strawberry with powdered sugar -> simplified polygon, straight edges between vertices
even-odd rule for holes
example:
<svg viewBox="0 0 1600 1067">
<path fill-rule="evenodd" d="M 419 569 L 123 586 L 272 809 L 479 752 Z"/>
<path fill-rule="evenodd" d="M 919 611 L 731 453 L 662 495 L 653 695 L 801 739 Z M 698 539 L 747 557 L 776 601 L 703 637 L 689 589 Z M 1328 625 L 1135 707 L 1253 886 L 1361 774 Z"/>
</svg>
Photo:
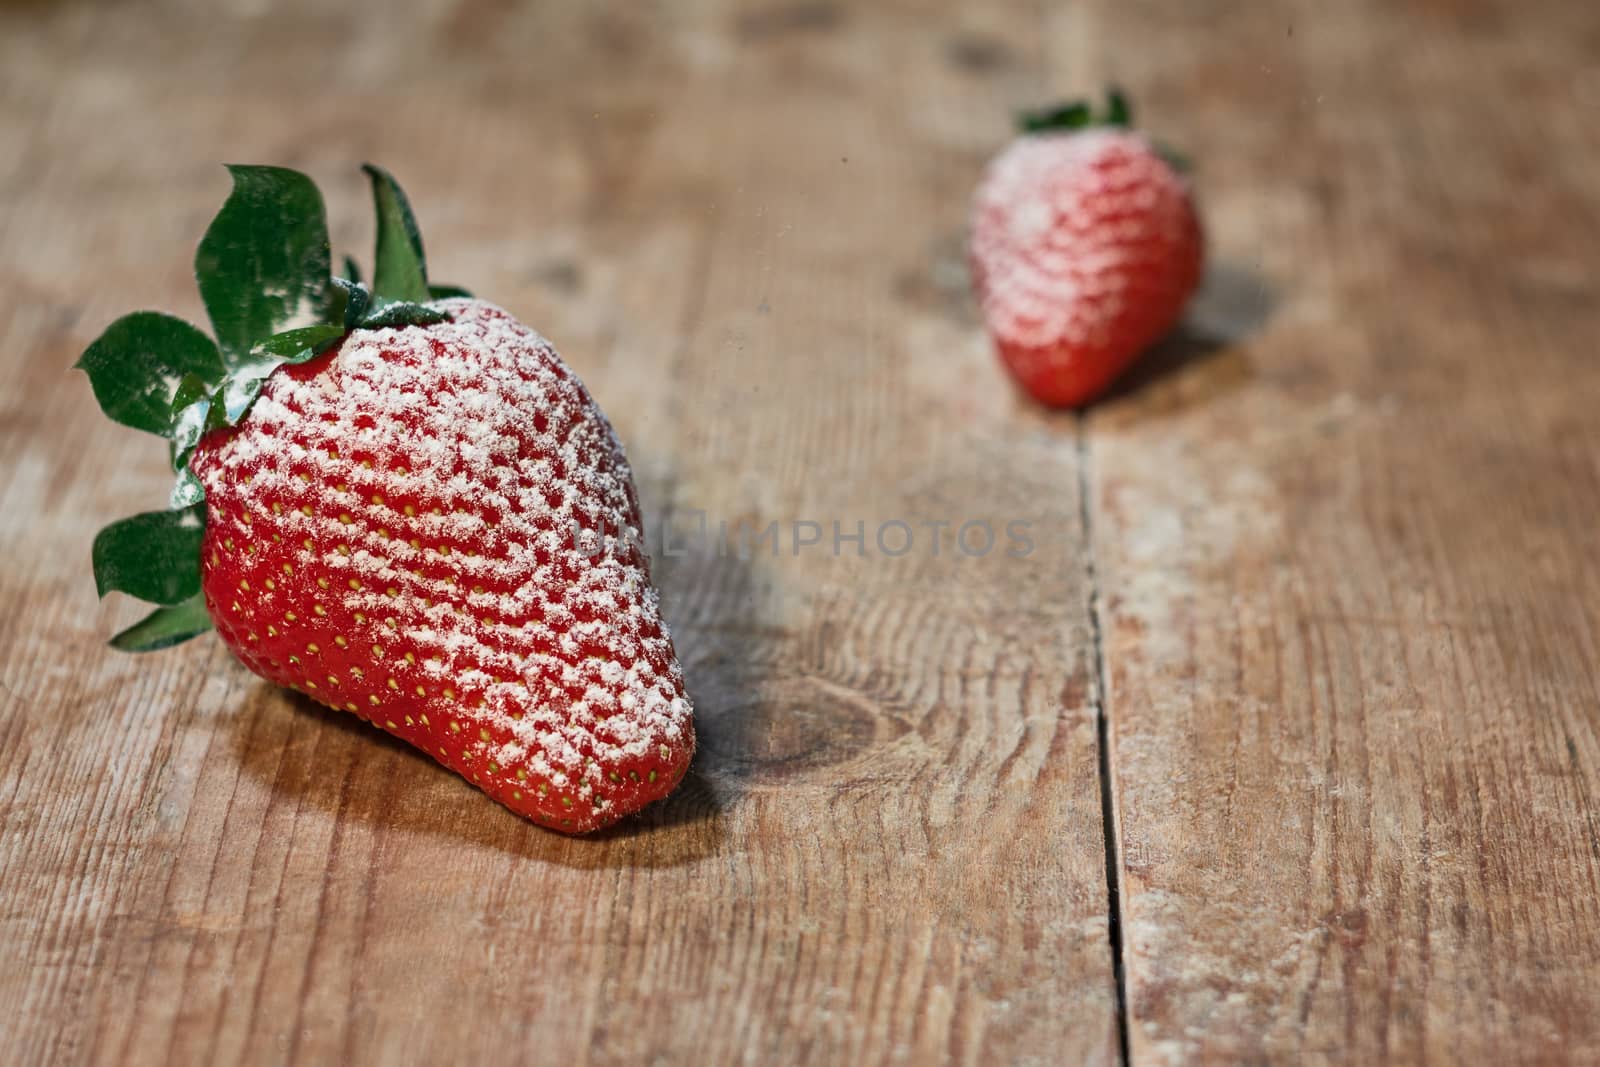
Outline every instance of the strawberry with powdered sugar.
<svg viewBox="0 0 1600 1067">
<path fill-rule="evenodd" d="M 640 542 L 641 518 L 629 467 L 608 421 L 547 340 L 491 305 L 427 283 L 421 244 L 404 197 L 388 174 L 370 167 L 379 216 L 377 267 L 371 292 L 354 277 L 331 278 L 320 198 L 304 176 L 274 168 L 234 168 L 236 190 L 204 241 L 196 266 L 221 346 L 181 321 L 143 312 L 114 323 L 81 361 L 108 415 L 171 438 L 179 479 L 170 508 L 109 526 L 95 543 L 96 582 L 162 605 L 112 644 L 134 650 L 163 647 L 212 627 L 254 673 L 363 718 L 423 749 L 515 811 L 570 833 L 597 829 L 668 793 L 682 777 L 695 747 L 691 710 Z"/>
<path fill-rule="evenodd" d="M 1189 186 L 1176 160 L 1132 127 L 1127 99 L 1113 89 L 1102 113 L 1081 102 L 1022 117 L 1023 133 L 989 164 L 973 200 L 970 252 L 973 280 L 986 324 L 1004 365 L 1032 397 L 1051 406 L 1080 406 L 1099 398 L 1132 362 L 1173 327 L 1198 284 L 1203 260 L 1202 231 Z"/>
</svg>

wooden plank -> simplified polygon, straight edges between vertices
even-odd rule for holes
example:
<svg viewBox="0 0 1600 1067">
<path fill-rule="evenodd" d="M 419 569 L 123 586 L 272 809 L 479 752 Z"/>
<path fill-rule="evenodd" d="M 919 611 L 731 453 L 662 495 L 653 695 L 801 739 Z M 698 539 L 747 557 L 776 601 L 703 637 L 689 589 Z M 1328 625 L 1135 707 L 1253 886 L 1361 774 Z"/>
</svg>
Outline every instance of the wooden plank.
<svg viewBox="0 0 1600 1067">
<path fill-rule="evenodd" d="M 1594 566 L 1600 510 L 1596 274 L 1600 267 L 1600 148 L 1593 131 L 1593 51 L 1600 11 L 1591 5 L 1480 3 L 1398 6 L 1373 3 L 1192 10 L 1098 3 L 1088 19 L 1156 128 L 1196 154 L 1219 270 L 1196 332 L 1091 422 L 1092 522 L 1108 669 L 1134 1063 L 1578 1063 L 1600 1058 L 1600 844 L 1593 800 L 1600 783 L 1600 578 Z"/>
<path fill-rule="evenodd" d="M 0 265 L 10 298 L 0 308 L 7 390 L 0 394 L 0 525 L 10 566 L 0 573 L 0 945 L 0 1044 L 5 1062 L 1110 1062 L 1116 1036 L 1074 427 L 1023 413 L 1000 385 L 966 303 L 958 250 L 966 195 L 1015 91 L 1041 70 L 1036 12 L 794 6 L 496 5 L 428 5 L 408 20 L 321 4 L 275 13 L 13 7 L 0 14 Z M 528 826 L 404 745 L 254 681 L 211 640 L 135 661 L 101 647 L 132 605 L 95 605 L 85 563 L 94 529 L 163 496 L 161 450 L 99 420 L 85 383 L 64 369 L 105 321 L 134 305 L 199 316 L 186 259 L 227 182 L 212 160 L 273 161 L 308 168 L 325 185 L 339 250 L 365 245 L 369 228 L 357 161 L 386 162 L 405 182 L 427 231 L 434 274 L 488 294 L 555 339 L 616 421 L 639 471 L 647 510 L 687 532 L 697 509 L 716 519 L 821 523 L 827 545 L 744 561 L 700 554 L 659 558 L 659 578 L 700 716 L 703 751 L 685 788 L 628 830 L 574 842 Z M 950 540 L 889 559 L 871 544 L 878 522 L 1029 518 L 1033 555 L 964 557 Z M 869 557 L 832 554 L 832 521 L 868 523 Z"/>
</svg>

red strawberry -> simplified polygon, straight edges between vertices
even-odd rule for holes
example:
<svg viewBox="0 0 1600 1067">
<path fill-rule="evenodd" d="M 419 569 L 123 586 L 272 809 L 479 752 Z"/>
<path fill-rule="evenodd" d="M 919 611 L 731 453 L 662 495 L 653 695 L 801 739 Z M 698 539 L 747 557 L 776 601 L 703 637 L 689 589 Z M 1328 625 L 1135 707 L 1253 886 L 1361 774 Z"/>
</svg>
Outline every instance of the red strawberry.
<svg viewBox="0 0 1600 1067">
<path fill-rule="evenodd" d="M 328 327 L 332 348 L 301 345 L 290 364 L 273 369 L 246 412 L 228 424 L 228 389 L 256 372 L 247 358 L 205 396 L 212 427 L 199 438 L 190 465 L 203 497 L 204 531 L 197 557 L 204 610 L 230 649 L 256 674 L 366 719 L 431 754 L 507 806 L 542 824 L 575 833 L 599 828 L 672 791 L 695 750 L 690 705 L 638 538 L 642 523 L 629 468 L 608 421 L 547 341 L 496 307 L 469 299 L 427 300 L 414 224 L 392 179 L 374 171 L 380 206 L 378 310 Z M 127 647 L 160 647 L 171 636 L 155 616 L 115 642 Z M 348 319 L 366 290 L 350 282 L 332 288 L 327 303 Z M 124 568 L 96 543 L 97 578 L 113 589 Z M 160 599 L 170 614 L 196 611 L 187 583 Z M 396 283 L 397 246 L 415 245 L 414 278 Z M 172 404 L 181 460 L 183 413 L 196 405 L 180 386 Z M 178 556 L 194 541 L 194 526 L 168 521 L 184 534 Z M 293 348 L 305 337 L 302 329 L 278 347 Z M 399 284 L 398 301 L 381 302 Z"/>
<path fill-rule="evenodd" d="M 1024 133 L 991 162 L 976 193 L 971 228 L 971 260 L 975 289 L 1002 361 L 1032 397 L 1052 406 L 1077 406 L 1096 399 L 1141 353 L 1173 327 L 1200 279 L 1203 237 L 1187 183 L 1149 140 L 1129 130 L 1127 103 L 1113 91 L 1106 116 L 1095 118 L 1082 103 L 1024 118 Z"/>
</svg>

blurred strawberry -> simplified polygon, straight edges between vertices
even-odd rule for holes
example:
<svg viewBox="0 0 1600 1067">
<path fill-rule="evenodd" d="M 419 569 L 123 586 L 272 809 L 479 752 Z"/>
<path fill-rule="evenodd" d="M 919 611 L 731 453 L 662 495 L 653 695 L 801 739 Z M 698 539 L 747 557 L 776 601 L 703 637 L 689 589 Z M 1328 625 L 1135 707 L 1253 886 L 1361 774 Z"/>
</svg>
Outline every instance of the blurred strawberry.
<svg viewBox="0 0 1600 1067">
<path fill-rule="evenodd" d="M 1202 232 L 1186 180 L 1158 147 L 1131 128 L 1127 100 L 1113 90 L 1101 115 L 1081 103 L 1022 117 L 1023 134 L 990 163 L 976 193 L 972 217 L 970 258 L 975 289 L 1000 358 L 1029 394 L 1051 406 L 1079 406 L 1098 398 L 1139 355 L 1174 326 L 1200 278 L 1203 253 Z"/>
</svg>

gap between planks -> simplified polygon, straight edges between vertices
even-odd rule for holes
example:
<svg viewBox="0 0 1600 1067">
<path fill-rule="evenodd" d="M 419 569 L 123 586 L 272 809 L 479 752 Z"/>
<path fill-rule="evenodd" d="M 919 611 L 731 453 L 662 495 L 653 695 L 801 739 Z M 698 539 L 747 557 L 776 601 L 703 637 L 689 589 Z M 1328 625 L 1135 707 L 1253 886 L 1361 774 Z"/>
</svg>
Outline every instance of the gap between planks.
<svg viewBox="0 0 1600 1067">
<path fill-rule="evenodd" d="M 1084 547 L 1083 555 L 1087 589 L 1087 614 L 1090 628 L 1093 671 L 1092 705 L 1095 713 L 1096 747 L 1105 858 L 1108 917 L 1108 946 L 1114 973 L 1118 1060 L 1125 1067 L 1131 1065 L 1128 1000 L 1122 929 L 1121 862 L 1117 813 L 1113 786 L 1108 692 L 1101 616 L 1101 599 L 1097 568 L 1092 503 L 1091 452 L 1087 414 L 1077 413 L 1077 459 L 1080 520 Z"/>
</svg>

